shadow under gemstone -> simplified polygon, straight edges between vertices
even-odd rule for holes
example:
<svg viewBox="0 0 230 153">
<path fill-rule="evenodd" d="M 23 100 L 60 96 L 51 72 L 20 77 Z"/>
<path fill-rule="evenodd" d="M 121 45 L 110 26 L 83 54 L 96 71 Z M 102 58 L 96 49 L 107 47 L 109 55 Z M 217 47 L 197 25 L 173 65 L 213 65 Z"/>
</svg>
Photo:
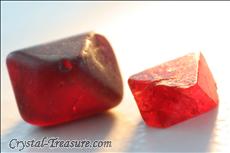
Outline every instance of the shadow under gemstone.
<svg viewBox="0 0 230 153">
<path fill-rule="evenodd" d="M 17 125 L 10 129 L 8 131 L 5 135 L 2 135 L 2 140 L 4 140 L 4 142 L 2 142 L 2 151 L 4 152 L 15 151 L 19 151 L 17 150 L 13 150 L 9 148 L 9 141 L 13 139 L 24 140 L 22 141 L 35 139 L 36 140 L 40 140 L 44 137 L 50 138 L 53 137 L 58 137 L 59 140 L 105 140 L 107 135 L 109 134 L 111 129 L 112 129 L 115 119 L 115 115 L 111 112 L 105 112 L 91 117 L 79 120 L 73 121 L 69 123 L 64 124 L 52 127 L 38 127 L 30 125 L 24 122 L 19 122 Z M 45 147 L 43 148 L 26 148 L 22 151 L 31 152 L 54 152 L 67 151 L 65 152 L 72 151 L 70 152 L 77 151 L 85 151 L 81 149 L 87 149 L 85 150 L 93 149 L 91 148 L 55 148 L 49 149 L 49 147 Z M 97 151 L 97 148 L 93 148 L 95 150 L 92 151 Z"/>
<path fill-rule="evenodd" d="M 150 152 L 148 151 L 155 152 L 208 152 L 210 148 L 211 141 L 213 138 L 213 130 L 215 127 L 215 123 L 218 112 L 218 108 L 216 108 L 206 113 L 175 125 L 168 128 L 163 129 L 147 127 L 143 121 L 140 121 L 136 128 L 129 146 L 125 151 L 128 152 L 138 151 L 139 152 Z"/>
</svg>

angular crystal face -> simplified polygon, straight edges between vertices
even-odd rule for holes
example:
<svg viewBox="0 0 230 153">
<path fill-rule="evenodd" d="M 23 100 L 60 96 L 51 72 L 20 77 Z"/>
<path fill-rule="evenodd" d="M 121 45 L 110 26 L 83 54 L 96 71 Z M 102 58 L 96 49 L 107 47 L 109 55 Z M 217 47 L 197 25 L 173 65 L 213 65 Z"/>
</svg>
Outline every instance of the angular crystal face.
<svg viewBox="0 0 230 153">
<path fill-rule="evenodd" d="M 218 102 L 217 88 L 215 82 L 206 62 L 202 54 L 200 53 L 192 53 L 176 59 L 146 70 L 130 77 L 128 81 L 130 88 L 135 99 L 141 114 L 146 124 L 153 127 L 168 127 L 172 125 L 188 119 L 208 111 L 217 106 Z"/>
<path fill-rule="evenodd" d="M 7 58 L 7 65 L 9 74 L 20 113 L 24 120 L 32 124 L 40 126 L 45 126 L 58 124 L 92 115 L 106 110 L 119 104 L 123 95 L 123 89 L 122 80 L 117 62 L 111 46 L 104 36 L 93 33 L 87 33 L 38 46 L 24 49 L 10 53 Z"/>
</svg>

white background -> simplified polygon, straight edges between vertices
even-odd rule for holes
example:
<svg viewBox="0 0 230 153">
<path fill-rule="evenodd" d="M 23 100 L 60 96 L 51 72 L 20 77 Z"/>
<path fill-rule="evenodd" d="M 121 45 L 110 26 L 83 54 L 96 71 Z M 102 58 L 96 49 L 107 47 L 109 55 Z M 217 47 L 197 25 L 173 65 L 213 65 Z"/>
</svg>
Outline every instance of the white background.
<svg viewBox="0 0 230 153">
<path fill-rule="evenodd" d="M 118 151 L 127 152 L 131 151 L 172 152 L 229 152 L 230 140 L 230 87 L 230 75 L 229 71 L 230 61 L 229 51 L 230 51 L 230 2 L 106 2 L 6 2 L 1 2 L 1 52 L 2 56 L 1 63 L 1 148 L 4 152 L 11 151 L 8 147 L 9 139 L 16 138 L 23 140 L 34 139 L 39 139 L 45 136 L 50 136 L 60 137 L 60 139 L 93 139 L 112 140 L 112 147 L 103 151 Z M 6 55 L 11 51 L 69 36 L 92 30 L 98 32 L 106 36 L 113 47 L 119 63 L 123 77 L 125 89 L 123 100 L 119 106 L 106 113 L 86 119 L 59 126 L 47 128 L 40 128 L 32 126 L 24 122 L 19 115 L 7 72 L 5 62 Z M 159 129 L 146 127 L 141 118 L 132 95 L 127 85 L 127 80 L 129 76 L 140 71 L 185 54 L 198 51 L 202 51 L 214 76 L 217 83 L 220 103 L 219 108 L 205 114 L 166 129 Z M 25 151 L 37 151 L 30 148 Z M 97 149 L 97 153 L 102 151 L 102 149 Z M 45 147 L 42 151 L 49 151 Z M 62 149 L 51 151 L 64 151 Z"/>
</svg>

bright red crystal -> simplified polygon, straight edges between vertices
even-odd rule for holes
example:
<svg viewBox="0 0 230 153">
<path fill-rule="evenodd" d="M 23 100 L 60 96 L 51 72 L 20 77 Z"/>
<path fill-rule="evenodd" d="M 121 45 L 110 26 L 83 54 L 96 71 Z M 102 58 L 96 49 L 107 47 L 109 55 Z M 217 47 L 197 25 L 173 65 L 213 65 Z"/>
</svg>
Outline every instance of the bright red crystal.
<svg viewBox="0 0 230 153">
<path fill-rule="evenodd" d="M 197 54 L 193 53 L 168 62 L 150 69 L 144 71 L 134 75 L 129 78 L 128 82 L 131 90 L 137 103 L 138 107 L 143 118 L 147 125 L 154 127 L 167 127 L 198 115 L 208 111 L 218 105 L 218 96 L 216 91 L 217 89 L 215 82 L 206 62 L 202 54 L 201 53 Z"/>
<path fill-rule="evenodd" d="M 98 34 L 88 33 L 50 43 L 13 52 L 7 56 L 7 65 L 20 114 L 24 120 L 32 124 L 40 126 L 45 126 L 57 124 L 85 117 L 101 112 L 118 105 L 121 100 L 123 93 L 122 81 L 117 62 L 112 49 L 106 38 Z"/>
</svg>

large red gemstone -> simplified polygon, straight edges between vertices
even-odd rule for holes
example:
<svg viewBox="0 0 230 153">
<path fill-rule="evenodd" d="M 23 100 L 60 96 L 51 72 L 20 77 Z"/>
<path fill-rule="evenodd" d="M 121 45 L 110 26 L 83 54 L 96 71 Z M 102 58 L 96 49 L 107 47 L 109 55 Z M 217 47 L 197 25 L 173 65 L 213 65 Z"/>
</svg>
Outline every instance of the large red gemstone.
<svg viewBox="0 0 230 153">
<path fill-rule="evenodd" d="M 208 111 L 218 105 L 218 96 L 216 91 L 217 89 L 215 82 L 206 62 L 202 54 L 200 53 L 192 53 L 177 59 L 168 62 L 150 69 L 144 71 L 134 75 L 129 78 L 128 82 L 142 116 L 147 125 L 155 127 L 167 127 L 180 122 L 188 119 Z"/>
<path fill-rule="evenodd" d="M 20 113 L 24 120 L 32 124 L 42 126 L 52 125 L 92 115 L 96 113 L 101 112 L 118 105 L 121 100 L 123 93 L 122 81 L 117 62 L 112 49 L 106 38 L 98 34 L 90 33 L 80 35 L 50 43 L 13 52 L 7 56 L 7 65 L 13 88 Z"/>
</svg>

